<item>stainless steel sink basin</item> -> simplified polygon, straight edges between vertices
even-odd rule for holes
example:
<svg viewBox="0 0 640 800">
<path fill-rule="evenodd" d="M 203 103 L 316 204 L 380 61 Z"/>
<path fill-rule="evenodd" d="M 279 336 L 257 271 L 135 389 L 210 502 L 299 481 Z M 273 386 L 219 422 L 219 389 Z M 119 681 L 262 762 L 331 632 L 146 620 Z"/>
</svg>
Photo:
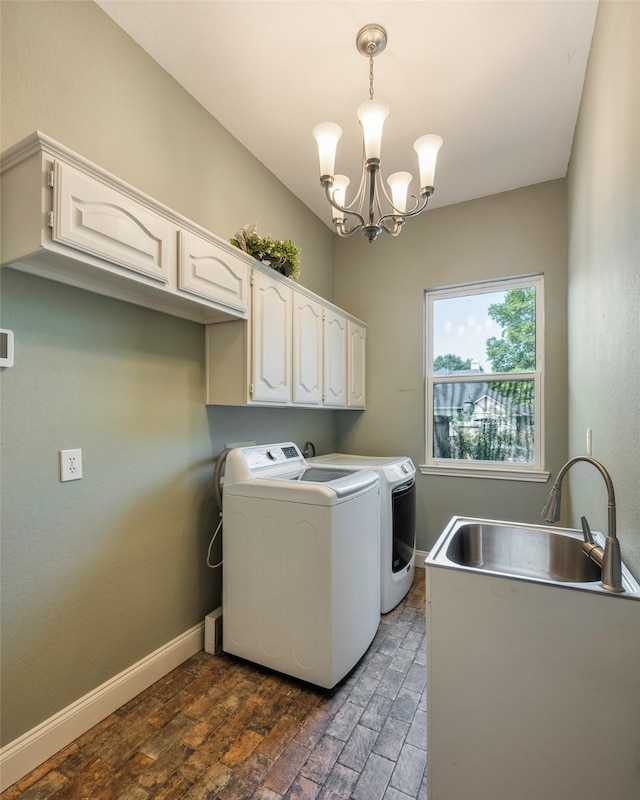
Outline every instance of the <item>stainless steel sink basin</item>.
<svg viewBox="0 0 640 800">
<path fill-rule="evenodd" d="M 575 529 L 559 528 L 510 522 L 459 517 L 454 517 L 439 538 L 427 559 L 427 564 L 509 577 L 604 592 L 601 583 L 601 568 L 582 552 L 583 533 Z M 627 594 L 640 594 L 640 586 L 623 565 L 623 585 Z M 593 532 L 599 545 L 605 541 L 601 533 Z"/>
<path fill-rule="evenodd" d="M 521 527 L 503 526 L 478 522 L 461 525 L 449 543 L 446 552 L 447 558 L 459 565 L 479 568 L 491 571 L 559 581 L 576 582 L 599 581 L 601 577 L 601 568 L 587 557 L 581 550 L 581 540 L 568 536 L 543 530 L 537 530 Z"/>
</svg>

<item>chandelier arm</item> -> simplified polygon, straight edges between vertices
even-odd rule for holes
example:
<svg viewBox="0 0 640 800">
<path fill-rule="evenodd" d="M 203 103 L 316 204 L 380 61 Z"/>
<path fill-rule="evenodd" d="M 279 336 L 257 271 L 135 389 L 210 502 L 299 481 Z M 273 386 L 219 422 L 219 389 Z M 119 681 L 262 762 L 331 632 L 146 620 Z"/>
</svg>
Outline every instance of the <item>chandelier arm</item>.
<svg viewBox="0 0 640 800">
<path fill-rule="evenodd" d="M 364 205 L 364 200 L 366 193 L 366 179 L 367 175 L 366 166 L 366 161 L 364 155 L 364 145 L 363 147 L 362 166 L 360 176 L 360 180 L 356 195 L 348 207 L 348 209 L 357 204 L 358 211 L 361 216 L 363 215 Z"/>
<path fill-rule="evenodd" d="M 397 237 L 401 233 L 402 227 L 402 223 L 397 223 L 392 230 L 385 224 L 381 220 L 381 224 L 379 226 L 381 231 L 383 231 L 389 235 L 393 237 Z"/>
<path fill-rule="evenodd" d="M 360 201 L 358 208 L 359 213 L 362 214 L 362 197 L 364 192 L 364 188 L 366 177 L 366 167 L 363 159 L 363 163 L 360 177 L 360 181 L 358 189 L 351 202 L 347 204 L 346 202 L 344 208 L 345 210 L 350 209 L 354 206 Z"/>
<path fill-rule="evenodd" d="M 382 191 L 384 197 L 391 208 L 395 211 L 396 209 L 386 189 L 384 177 L 380 169 L 380 184 Z"/>
<path fill-rule="evenodd" d="M 390 232 L 385 225 L 387 219 L 394 219 L 400 226 L 404 223 L 406 219 L 416 216 L 422 212 L 426 207 L 432 193 L 428 193 L 423 195 L 421 200 L 417 200 L 416 206 L 411 211 L 402 213 L 392 213 L 384 215 L 379 219 L 378 224 Z"/>
<path fill-rule="evenodd" d="M 399 216 L 405 214 L 409 215 L 416 211 L 421 201 L 414 193 L 411 196 L 415 202 L 412 209 L 408 212 L 406 211 L 402 212 L 394 205 L 387 191 L 382 171 L 380 169 L 380 179 L 379 183 L 381 187 L 384 197 L 389 205 L 393 210 L 393 216 Z"/>
<path fill-rule="evenodd" d="M 348 207 L 344 207 L 335 202 L 332 196 L 331 190 L 333 183 L 332 178 L 330 183 L 329 180 L 322 181 L 322 185 L 324 186 L 327 199 L 331 206 L 344 214 L 348 214 L 357 218 L 360 221 L 357 223 L 358 229 L 365 225 L 365 221 L 361 214 L 356 211 L 352 210 Z M 355 231 L 351 229 L 349 234 Z"/>
<path fill-rule="evenodd" d="M 351 236 L 355 233 L 359 232 L 363 228 L 363 224 L 360 222 L 356 224 L 351 228 L 347 229 L 344 224 L 344 220 L 340 221 L 334 222 L 336 233 L 342 238 L 346 238 Z"/>
</svg>

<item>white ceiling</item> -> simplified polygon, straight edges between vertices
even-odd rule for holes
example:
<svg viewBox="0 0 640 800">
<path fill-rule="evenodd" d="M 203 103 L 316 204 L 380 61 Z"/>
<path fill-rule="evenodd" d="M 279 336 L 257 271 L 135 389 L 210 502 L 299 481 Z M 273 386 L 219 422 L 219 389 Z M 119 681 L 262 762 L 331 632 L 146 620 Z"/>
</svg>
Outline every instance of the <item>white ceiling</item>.
<svg viewBox="0 0 640 800">
<path fill-rule="evenodd" d="M 429 207 L 438 207 L 564 176 L 567 168 L 597 7 L 597 0 L 394 0 L 387 2 L 313 0 L 96 0 L 97 4 L 298 197 L 328 225 L 331 217 L 319 180 L 316 146 L 310 131 L 317 122 L 336 121 L 343 129 L 335 168 L 358 183 L 361 161 L 361 140 L 355 110 L 368 96 L 368 61 L 355 50 L 355 34 L 366 23 L 377 22 L 388 31 L 388 47 L 375 61 L 375 96 L 391 106 L 383 136 L 382 167 L 385 176 L 402 169 L 414 173 L 413 191 L 417 190 L 417 160 L 412 143 L 422 133 L 438 133 L 444 138 L 436 173 L 436 190 Z"/>
</svg>

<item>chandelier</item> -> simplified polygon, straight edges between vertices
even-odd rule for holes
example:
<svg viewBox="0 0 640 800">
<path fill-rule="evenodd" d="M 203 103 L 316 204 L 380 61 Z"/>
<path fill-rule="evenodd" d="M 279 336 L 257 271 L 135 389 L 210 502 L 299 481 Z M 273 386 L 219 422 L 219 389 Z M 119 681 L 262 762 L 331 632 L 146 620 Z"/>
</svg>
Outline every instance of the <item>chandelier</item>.
<svg viewBox="0 0 640 800">
<path fill-rule="evenodd" d="M 314 127 L 313 135 L 317 142 L 320 166 L 320 182 L 333 209 L 333 223 L 339 236 L 346 237 L 361 231 L 371 244 L 383 230 L 392 236 L 398 236 L 406 219 L 416 216 L 424 210 L 434 190 L 434 177 L 437 154 L 443 142 L 442 137 L 432 134 L 422 136 L 415 141 L 414 148 L 418 155 L 420 178 L 419 196 L 411 195 L 412 205 L 407 209 L 407 195 L 412 176 L 406 172 L 395 172 L 387 178 L 391 196 L 387 191 L 382 180 L 380 156 L 383 124 L 390 110 L 384 102 L 374 99 L 374 86 L 373 59 L 386 49 L 387 31 L 379 24 L 368 24 L 359 31 L 356 38 L 358 52 L 369 59 L 369 100 L 360 105 L 357 114 L 363 133 L 363 163 L 359 188 L 353 200 L 346 204 L 346 191 L 350 181 L 347 176 L 334 174 L 337 144 L 342 134 L 341 126 L 330 122 L 321 123 Z"/>
</svg>

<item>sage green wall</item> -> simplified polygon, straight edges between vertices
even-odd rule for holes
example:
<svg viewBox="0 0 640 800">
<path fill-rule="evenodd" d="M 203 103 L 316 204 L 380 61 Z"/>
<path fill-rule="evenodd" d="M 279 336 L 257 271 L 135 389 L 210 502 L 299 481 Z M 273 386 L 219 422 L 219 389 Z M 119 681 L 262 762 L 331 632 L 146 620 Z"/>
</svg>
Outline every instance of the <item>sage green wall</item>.
<svg viewBox="0 0 640 800">
<path fill-rule="evenodd" d="M 220 577 L 204 566 L 208 540 L 218 517 L 209 491 L 214 458 L 228 441 L 315 440 L 324 450 L 335 447 L 334 412 L 209 408 L 204 407 L 204 330 L 202 326 L 3 268 L 1 274 L 2 326 L 15 330 L 17 364 L 1 373 L 2 479 L 2 743 L 9 742 L 194 625 L 220 602 Z M 333 296 L 333 235 L 92 2 L 49 2 L 0 2 L 1 48 L 2 150 L 38 129 L 226 239 L 242 224 L 258 220 L 261 232 L 294 239 L 302 248 L 302 284 L 331 300 Z M 81 447 L 85 474 L 81 481 L 61 484 L 58 477 L 58 450 Z"/>
<path fill-rule="evenodd" d="M 370 246 L 361 237 L 341 241 L 336 249 L 336 298 L 368 323 L 367 376 L 367 413 L 355 418 L 341 414 L 338 421 L 338 447 L 345 452 L 410 455 L 416 465 L 424 462 L 424 289 L 543 271 L 545 278 L 545 366 L 546 468 L 555 472 L 565 460 L 567 423 L 566 390 L 566 201 L 564 180 L 558 180 L 431 211 L 408 223 L 399 238 L 382 237 Z M 459 514 L 542 523 L 539 514 L 549 487 L 544 484 L 470 478 L 417 475 L 417 547 L 428 551 L 451 517 Z"/>
<path fill-rule="evenodd" d="M 586 428 L 593 430 L 593 455 L 610 470 L 616 492 L 618 529 L 623 559 L 640 580 L 640 351 L 640 48 L 640 2 L 604 2 L 599 5 L 568 176 L 569 256 L 569 455 L 585 454 Z M 606 529 L 606 493 L 603 481 L 593 468 L 580 464 L 569 475 L 573 522 L 586 513 L 594 528 Z"/>
<path fill-rule="evenodd" d="M 2 373 L 2 648 L 3 740 L 5 744 L 196 623 L 220 600 L 220 583 L 202 564 L 215 516 L 209 485 L 213 458 L 229 440 L 313 439 L 321 452 L 335 448 L 373 454 L 407 453 L 419 464 L 423 457 L 423 289 L 440 285 L 539 271 L 545 271 L 547 330 L 547 466 L 554 474 L 567 456 L 567 419 L 565 182 L 557 181 L 430 212 L 409 224 L 399 240 L 382 239 L 370 247 L 361 238 L 337 242 L 335 260 L 333 236 L 285 188 L 91 2 L 0 2 L 2 115 L 0 133 L 2 150 L 38 128 L 226 239 L 242 224 L 258 220 L 262 232 L 295 239 L 303 248 L 302 284 L 368 321 L 368 410 L 364 413 L 204 408 L 204 334 L 198 325 L 7 270 L 2 271 L 2 325 L 16 331 L 16 366 Z M 623 553 L 640 578 L 638 447 L 626 421 L 638 419 L 638 184 L 638 59 L 638 3 L 601 3 L 569 177 L 570 453 L 582 452 L 586 426 L 594 430 L 594 454 L 610 467 L 616 483 Z M 419 476 L 419 548 L 428 550 L 452 513 L 536 520 L 548 485 Z M 570 486 L 575 512 L 592 514 L 594 525 L 604 525 L 597 480 Z M 66 447 L 83 447 L 86 474 L 81 482 L 59 484 L 56 452 Z"/>
</svg>

